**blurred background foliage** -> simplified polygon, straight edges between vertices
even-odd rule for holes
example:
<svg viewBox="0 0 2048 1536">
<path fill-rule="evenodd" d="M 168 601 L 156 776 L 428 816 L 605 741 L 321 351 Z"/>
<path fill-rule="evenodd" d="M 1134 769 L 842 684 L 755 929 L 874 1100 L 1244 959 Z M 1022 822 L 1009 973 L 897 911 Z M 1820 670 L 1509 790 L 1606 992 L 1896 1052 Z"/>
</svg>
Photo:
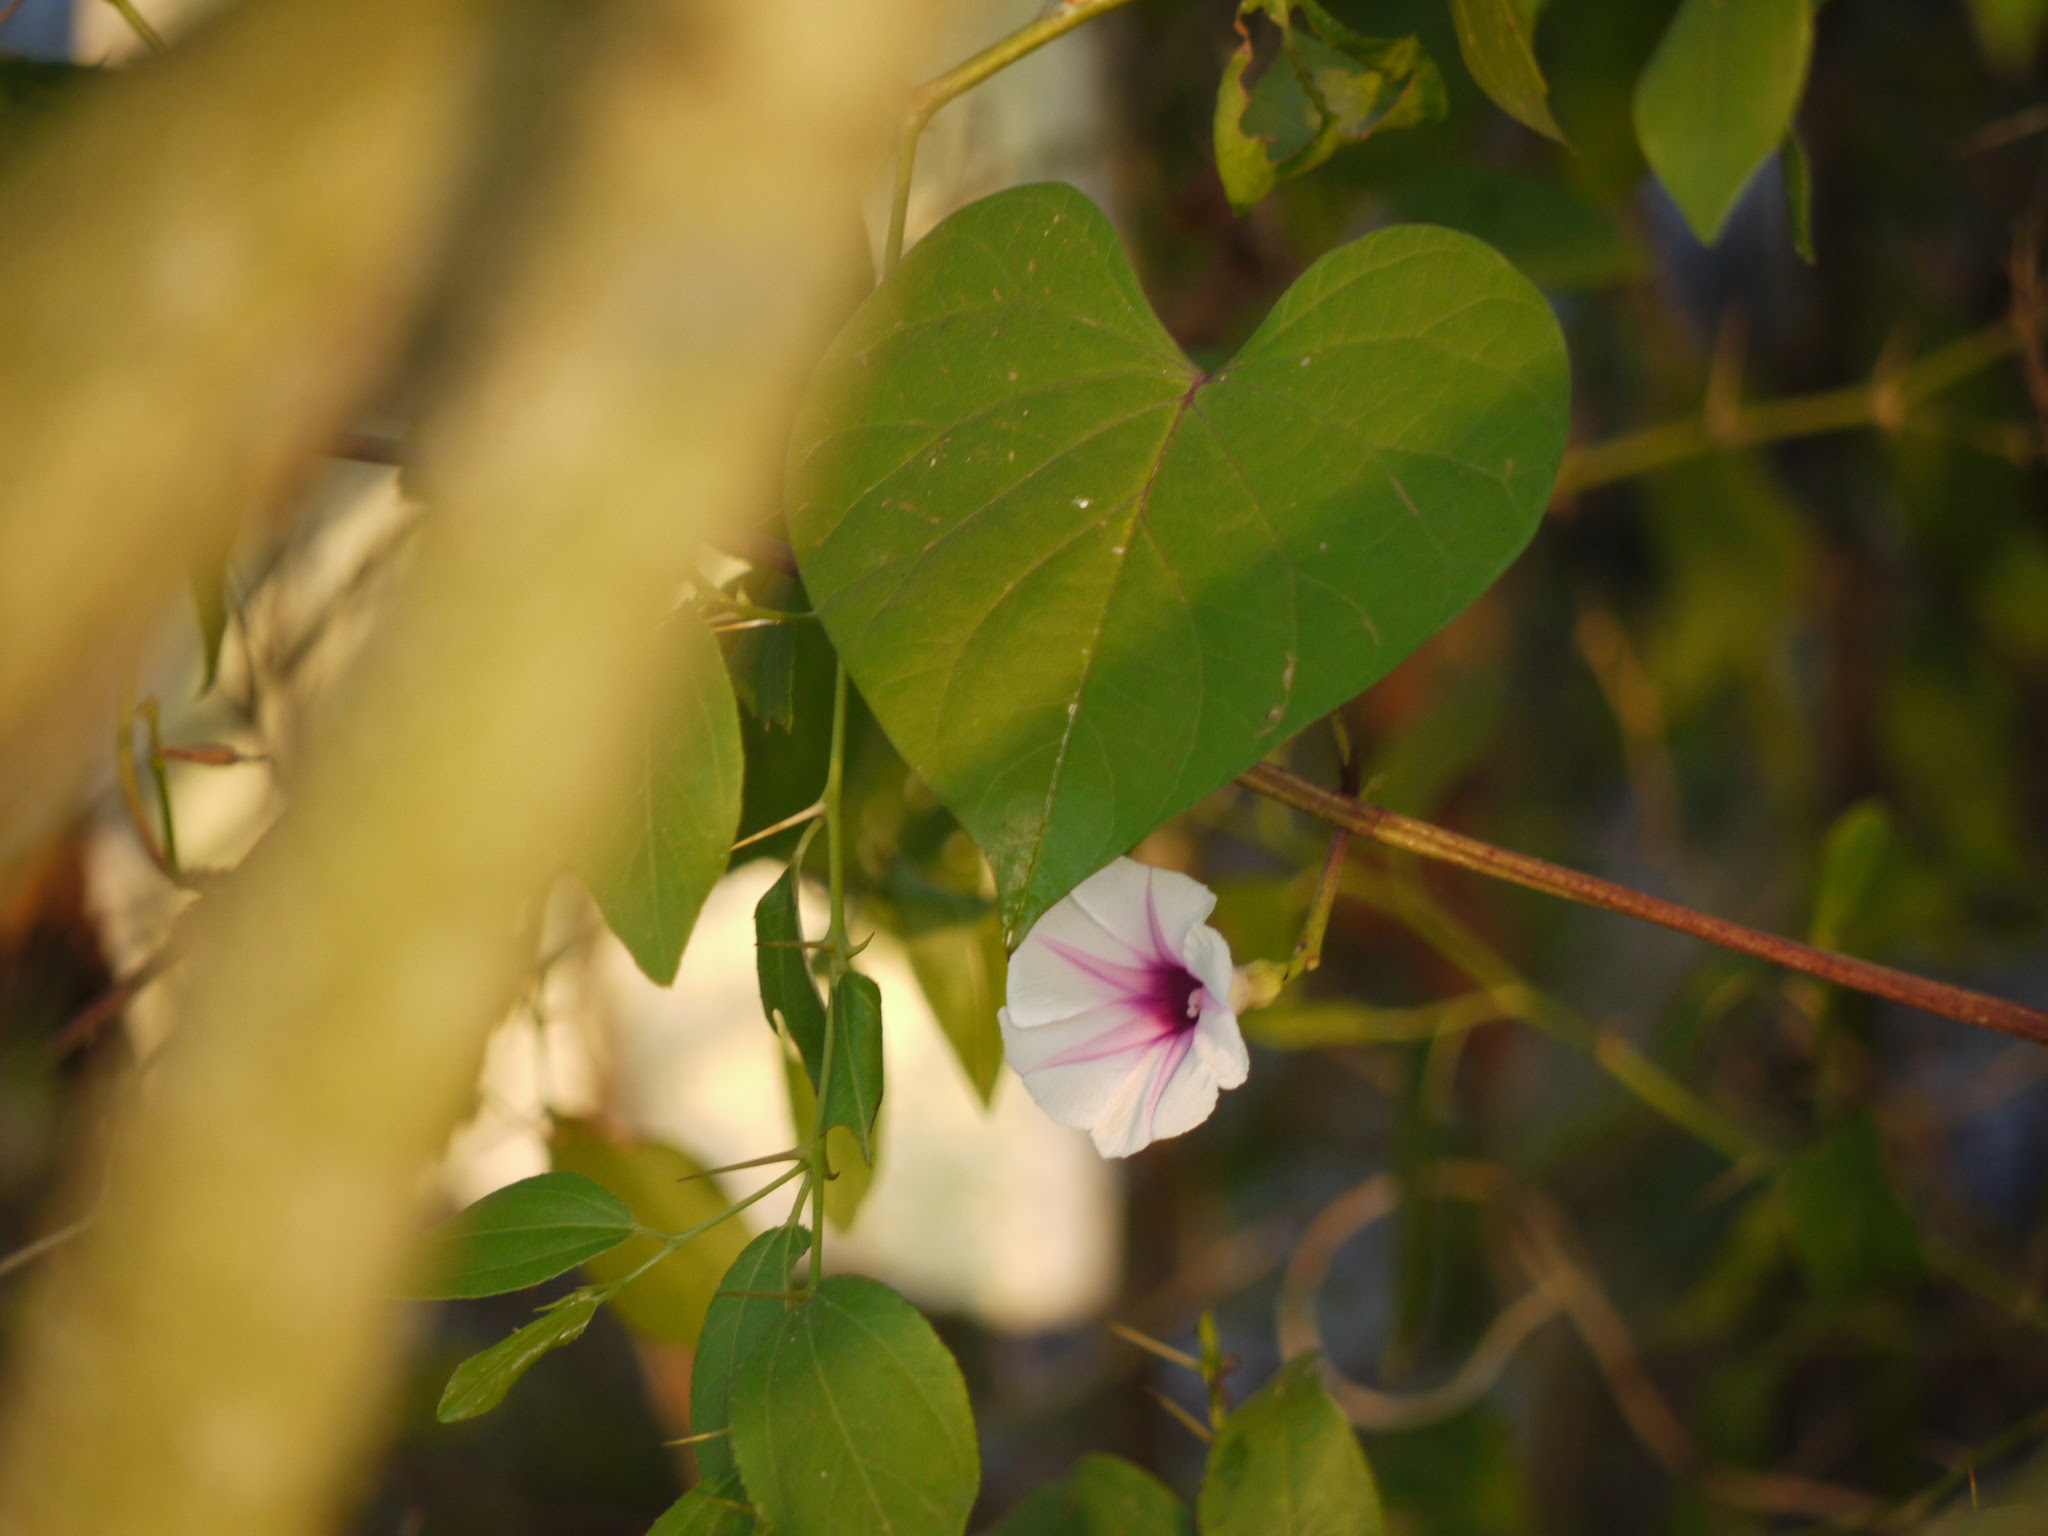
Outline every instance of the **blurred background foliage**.
<svg viewBox="0 0 2048 1536">
<path fill-rule="evenodd" d="M 2048 515 L 2041 466 L 2048 369 L 2007 357 L 1906 410 L 1882 394 L 1914 361 L 2006 317 L 2035 335 L 2048 139 L 2039 46 L 2048 8 L 2030 0 L 1867 0 L 1824 7 L 1799 127 L 1812 172 L 1812 265 L 1797 256 L 1781 166 L 1768 163 L 1709 250 L 1645 173 L 1630 102 L 1673 0 L 1549 0 L 1535 36 L 1567 147 L 1510 122 L 1471 83 L 1442 0 L 1331 0 L 1338 17 L 1375 37 L 1417 36 L 1443 69 L 1447 115 L 1341 151 L 1240 218 L 1227 202 L 1209 146 L 1216 83 L 1235 39 L 1225 0 L 1144 0 L 1099 26 L 1102 157 L 1090 163 L 1165 323 L 1198 360 L 1228 355 L 1294 277 L 1331 245 L 1393 220 L 1444 222 L 1490 240 L 1554 297 L 1572 349 L 1578 446 L 1670 421 L 1700 423 L 1696 448 L 1617 481 L 1565 487 L 1528 556 L 1451 629 L 1344 714 L 1376 801 L 1748 922 L 2040 1004 L 2048 993 Z M 1914 1528 L 1955 1504 L 1942 1530 L 2009 1530 L 2048 1430 L 2048 1059 L 2038 1050 L 1788 978 L 1676 937 L 1367 849 L 1355 849 L 1321 971 L 1248 1025 L 1255 1067 L 1210 1125 L 1127 1168 L 1124 1267 L 1108 1314 L 1187 1350 L 1205 1308 L 1251 1384 L 1279 1361 L 1278 1314 L 1370 1393 L 1351 1399 L 1396 1532 L 1468 1535 Z M 639 1533 L 688 1477 L 657 1340 L 687 1350 L 690 1273 L 673 1290 L 605 1316 L 489 1419 L 441 1428 L 431 1410 L 450 1365 L 518 1320 L 502 1301 L 424 1311 L 397 1442 L 366 1493 L 358 1529 L 407 1535 Z M 108 1024 L 115 974 L 86 897 L 80 834 L 0 905 L 0 1248 L 49 1233 L 56 1166 L 129 1046 Z M 961 1317 L 938 1320 L 967 1371 L 984 1437 L 987 1520 L 1088 1451 L 1116 1451 L 1191 1490 L 1203 1449 L 1155 1399 L 1202 1411 L 1196 1382 L 1101 1328 L 1018 1336 Z M 1001 959 L 978 857 L 860 712 L 848 756 L 860 918 L 896 934 L 977 1092 L 995 1088 Z M 1153 838 L 1140 855 L 1207 878 L 1239 959 L 1291 948 L 1323 847 L 1318 830 L 1233 790 Z M 813 628 L 729 636 L 748 757 L 743 835 L 772 825 L 815 799 L 826 755 L 832 658 Z M 1876 425 L 1728 448 L 1712 439 L 1754 403 L 1867 386 Z M 553 1127 L 556 1166 L 612 1171 L 672 1200 L 675 1154 L 565 1119 Z M 79 80 L 11 60 L 0 66 L 0 158 Z M 1548 1310 L 1469 1392 L 1444 1394 L 1502 1311 L 1535 1287 Z M 734 577 L 733 593 L 771 610 L 801 609 L 802 589 L 770 556 Z M 1312 731 L 1293 750 L 1302 771 L 1335 777 L 1331 740 Z"/>
</svg>

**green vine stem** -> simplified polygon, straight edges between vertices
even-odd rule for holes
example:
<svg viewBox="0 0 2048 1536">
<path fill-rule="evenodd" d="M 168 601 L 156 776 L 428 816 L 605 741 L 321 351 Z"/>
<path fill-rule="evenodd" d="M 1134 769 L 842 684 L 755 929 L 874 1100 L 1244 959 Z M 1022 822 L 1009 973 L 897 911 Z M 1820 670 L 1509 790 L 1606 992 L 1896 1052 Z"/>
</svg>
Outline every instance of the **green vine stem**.
<svg viewBox="0 0 2048 1536">
<path fill-rule="evenodd" d="M 167 45 L 162 37 L 131 0 L 108 0 L 151 53 L 160 54 L 167 52 Z"/>
<path fill-rule="evenodd" d="M 920 88 L 912 97 L 901 134 L 883 270 L 885 276 L 894 271 L 901 258 L 917 148 L 924 129 L 941 108 L 1024 57 L 1098 16 L 1128 4 L 1131 0 L 1064 0 L 1052 10 Z"/>
<path fill-rule="evenodd" d="M 1251 790 L 1384 845 L 1569 900 L 1663 926 L 1755 958 L 1928 1012 L 2048 1045 L 2048 1013 L 1766 933 L 1543 860 L 1507 850 L 1340 795 L 1274 764 L 1259 764 L 1238 780 Z"/>
<path fill-rule="evenodd" d="M 1583 491 L 1717 452 L 1872 426 L 1894 431 L 1905 427 L 1913 410 L 1929 399 L 2019 351 L 2022 337 L 2009 322 L 2003 321 L 1962 337 L 1906 367 L 1880 367 L 1870 381 L 1800 396 L 1746 404 L 1738 400 L 1712 401 L 1696 415 L 1630 432 L 1567 453 L 1552 496 L 1552 506 L 1566 503 Z"/>
</svg>

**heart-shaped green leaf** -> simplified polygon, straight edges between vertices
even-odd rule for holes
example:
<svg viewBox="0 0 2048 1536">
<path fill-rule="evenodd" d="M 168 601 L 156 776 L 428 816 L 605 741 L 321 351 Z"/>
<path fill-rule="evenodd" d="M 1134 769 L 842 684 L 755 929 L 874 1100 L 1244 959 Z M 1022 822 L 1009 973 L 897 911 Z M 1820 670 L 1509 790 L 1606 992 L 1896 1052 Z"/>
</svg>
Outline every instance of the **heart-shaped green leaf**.
<svg viewBox="0 0 2048 1536">
<path fill-rule="evenodd" d="M 833 641 L 893 742 L 992 858 L 1010 943 L 1075 884 L 1383 674 L 1484 591 L 1533 536 L 1562 455 L 1568 404 L 1567 362 L 1558 326 L 1542 295 L 1492 250 L 1470 237 L 1424 226 L 1387 229 L 1330 253 L 1298 280 L 1235 359 L 1212 376 L 1195 369 L 1155 319 L 1106 220 L 1075 190 L 1036 185 L 996 195 L 945 220 L 861 308 L 822 363 L 793 442 L 790 526 L 807 587 Z"/>
<path fill-rule="evenodd" d="M 1308 1354 L 1296 1357 L 1228 1418 L 1210 1450 L 1197 1508 L 1200 1536 L 1381 1536 L 1384 1524 L 1377 1488 L 1352 1426 L 1322 1384 L 1320 1357 Z"/>
<path fill-rule="evenodd" d="M 801 1227 L 777 1227 L 751 1241 L 728 1268 L 708 1308 L 691 1376 L 691 1425 L 694 1433 L 709 1436 L 695 1448 L 699 1471 L 708 1480 L 736 1472 L 728 1438 L 717 1433 L 729 1429 L 732 1386 L 742 1364 L 756 1346 L 774 1332 L 788 1311 L 787 1305 L 769 1294 L 787 1289 L 795 1261 L 810 1249 L 811 1235 Z"/>
<path fill-rule="evenodd" d="M 634 1235 L 637 1226 L 629 1209 L 605 1188 L 581 1174 L 557 1171 L 538 1175 L 501 1188 L 458 1213 L 429 1235 L 428 1284 L 415 1293 L 425 1299 L 472 1298 L 504 1293 L 540 1283 L 620 1245 Z"/>
<path fill-rule="evenodd" d="M 917 1311 L 887 1287 L 861 1276 L 830 1276 L 747 1355 L 733 1384 L 730 1444 L 748 1494 L 763 1518 L 781 1536 L 963 1536 L 980 1481 L 978 1449 L 964 1381 L 952 1356 Z"/>
</svg>

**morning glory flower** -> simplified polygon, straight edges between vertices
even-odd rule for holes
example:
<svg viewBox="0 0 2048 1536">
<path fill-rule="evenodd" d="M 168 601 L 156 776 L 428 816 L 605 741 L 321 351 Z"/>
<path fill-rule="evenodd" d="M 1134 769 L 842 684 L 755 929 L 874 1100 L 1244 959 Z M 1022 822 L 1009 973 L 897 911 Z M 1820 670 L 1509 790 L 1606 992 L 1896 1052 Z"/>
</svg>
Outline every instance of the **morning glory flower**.
<svg viewBox="0 0 2048 1536">
<path fill-rule="evenodd" d="M 1006 1006 L 998 1013 L 1007 1056 L 1035 1101 L 1057 1122 L 1089 1132 L 1103 1156 L 1126 1157 L 1158 1139 L 1179 1135 L 1207 1119 L 1221 1090 L 1242 1084 L 1249 1064 L 1232 999 L 1234 972 L 1227 942 L 1204 922 L 1217 902 L 1213 892 L 1189 877 L 1120 858 L 1076 887 L 1038 920 L 1010 960 Z"/>
</svg>

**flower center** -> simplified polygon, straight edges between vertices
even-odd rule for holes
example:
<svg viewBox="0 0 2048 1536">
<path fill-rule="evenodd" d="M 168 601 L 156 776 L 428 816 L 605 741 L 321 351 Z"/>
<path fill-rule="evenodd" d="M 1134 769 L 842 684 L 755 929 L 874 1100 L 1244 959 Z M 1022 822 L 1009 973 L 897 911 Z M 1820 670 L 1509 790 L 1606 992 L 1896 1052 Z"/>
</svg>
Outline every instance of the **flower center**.
<svg viewBox="0 0 2048 1536">
<path fill-rule="evenodd" d="M 1154 1003 L 1160 1014 L 1178 1028 L 1183 1030 L 1193 1028 L 1201 1013 L 1202 983 L 1182 966 L 1162 965 L 1155 970 L 1153 983 Z"/>
</svg>

